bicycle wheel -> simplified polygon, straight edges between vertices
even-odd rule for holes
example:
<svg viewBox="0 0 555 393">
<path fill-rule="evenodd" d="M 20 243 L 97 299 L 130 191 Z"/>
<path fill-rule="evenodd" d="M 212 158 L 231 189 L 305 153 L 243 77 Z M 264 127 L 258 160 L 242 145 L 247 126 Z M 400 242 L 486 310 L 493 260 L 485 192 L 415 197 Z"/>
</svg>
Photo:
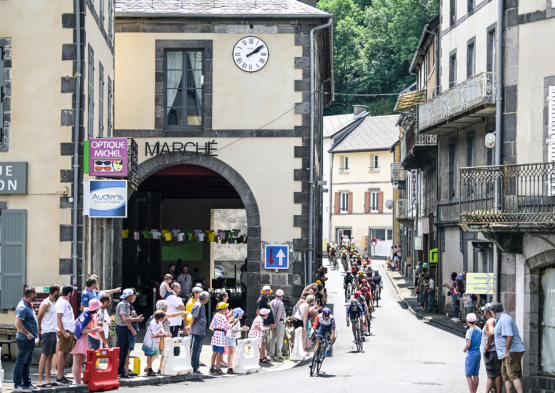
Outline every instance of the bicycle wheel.
<svg viewBox="0 0 555 393">
<path fill-rule="evenodd" d="M 313 354 L 312 364 L 310 370 L 310 376 L 313 376 L 315 372 L 318 373 L 317 364 L 318 366 L 318 351 L 315 351 L 314 356 Z"/>
<path fill-rule="evenodd" d="M 361 352 L 362 348 L 362 340 L 360 328 L 361 327 L 357 326 L 356 331 L 356 344 L 357 352 Z"/>
<path fill-rule="evenodd" d="M 376 303 L 376 307 L 379 307 L 379 298 L 377 295 L 375 298 Z"/>
<path fill-rule="evenodd" d="M 324 341 L 323 340 L 320 344 L 319 351 L 319 360 L 317 366 L 317 375 L 319 375 L 323 361 L 324 361 L 325 355 L 326 342 Z"/>
</svg>

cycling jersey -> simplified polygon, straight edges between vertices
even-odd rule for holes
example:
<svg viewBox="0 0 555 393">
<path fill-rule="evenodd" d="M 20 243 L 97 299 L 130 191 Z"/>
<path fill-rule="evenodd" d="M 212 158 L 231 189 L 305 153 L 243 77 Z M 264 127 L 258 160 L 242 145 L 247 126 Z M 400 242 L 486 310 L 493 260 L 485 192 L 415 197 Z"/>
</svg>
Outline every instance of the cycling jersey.
<svg viewBox="0 0 555 393">
<path fill-rule="evenodd" d="M 359 303 L 354 309 L 350 304 L 345 307 L 347 307 L 347 311 L 346 315 L 349 316 L 351 322 L 355 323 L 353 322 L 358 318 L 359 318 L 364 315 L 365 315 L 365 312 L 362 305 Z"/>
<path fill-rule="evenodd" d="M 359 291 L 361 291 L 365 299 L 368 300 L 373 298 L 371 292 L 371 288 L 366 284 L 361 284 L 359 287 Z"/>
<path fill-rule="evenodd" d="M 354 274 L 358 273 L 358 268 L 356 266 L 352 266 L 351 269 L 351 273 Z"/>
<path fill-rule="evenodd" d="M 336 254 L 336 250 L 335 249 L 331 249 L 330 251 L 330 255 L 333 256 L 337 255 Z"/>
<path fill-rule="evenodd" d="M 344 282 L 345 284 L 350 283 L 352 283 L 354 281 L 354 277 L 352 276 L 348 277 L 350 276 L 345 276 L 344 278 Z"/>
<path fill-rule="evenodd" d="M 374 281 L 376 285 L 380 285 L 380 284 L 382 280 L 382 276 L 378 274 L 379 275 L 374 275 L 372 278 L 373 282 Z"/>
<path fill-rule="evenodd" d="M 347 254 L 345 253 L 344 252 L 341 256 L 342 259 L 346 261 L 347 259 Z"/>
</svg>

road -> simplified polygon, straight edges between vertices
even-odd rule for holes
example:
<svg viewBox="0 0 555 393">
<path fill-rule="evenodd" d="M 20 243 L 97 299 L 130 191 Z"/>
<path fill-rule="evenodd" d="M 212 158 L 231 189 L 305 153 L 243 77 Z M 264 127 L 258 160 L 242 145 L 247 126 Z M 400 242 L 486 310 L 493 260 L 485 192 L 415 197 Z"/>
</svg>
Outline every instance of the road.
<svg viewBox="0 0 555 393">
<path fill-rule="evenodd" d="M 370 388 L 372 392 L 389 393 L 406 393 L 469 392 L 464 373 L 464 339 L 450 332 L 419 320 L 401 305 L 388 278 L 384 276 L 384 291 L 372 325 L 372 337 L 367 337 L 362 354 L 354 352 L 352 332 L 346 326 L 342 285 L 343 275 L 338 271 L 330 271 L 327 285 L 330 301 L 334 304 L 339 333 L 332 357 L 326 359 L 321 370 L 324 374 L 317 377 L 310 377 L 308 366 L 288 370 L 251 375 L 226 377 L 198 382 L 188 382 L 172 385 L 137 387 L 132 390 L 146 390 L 154 392 L 174 393 L 183 390 L 184 386 L 195 389 L 195 393 L 212 392 L 234 392 L 261 391 L 268 393 L 290 391 L 309 388 L 315 392 L 354 392 Z M 484 390 L 486 381 L 483 363 L 481 369 L 479 392 Z"/>
</svg>

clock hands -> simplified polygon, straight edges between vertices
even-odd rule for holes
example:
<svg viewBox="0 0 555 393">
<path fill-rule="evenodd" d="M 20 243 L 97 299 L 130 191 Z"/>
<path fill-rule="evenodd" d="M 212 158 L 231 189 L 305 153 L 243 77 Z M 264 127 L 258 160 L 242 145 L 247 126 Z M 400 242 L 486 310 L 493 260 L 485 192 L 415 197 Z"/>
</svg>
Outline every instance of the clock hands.
<svg viewBox="0 0 555 393">
<path fill-rule="evenodd" d="M 246 57 L 250 57 L 252 55 L 258 53 L 261 49 L 262 51 L 263 45 L 258 46 L 253 52 L 252 52 L 246 55 Z"/>
</svg>

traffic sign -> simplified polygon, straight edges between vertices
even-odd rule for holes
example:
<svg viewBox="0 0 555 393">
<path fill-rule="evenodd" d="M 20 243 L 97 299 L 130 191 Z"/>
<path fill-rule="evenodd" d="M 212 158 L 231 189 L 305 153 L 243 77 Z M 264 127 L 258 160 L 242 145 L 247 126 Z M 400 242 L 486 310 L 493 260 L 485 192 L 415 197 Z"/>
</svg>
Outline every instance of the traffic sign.
<svg viewBox="0 0 555 393">
<path fill-rule="evenodd" d="M 289 269 L 289 245 L 265 245 L 265 269 Z"/>
<path fill-rule="evenodd" d="M 474 294 L 484 294 L 489 295 L 493 294 L 494 277 L 492 273 L 467 273 L 466 292 Z"/>
<path fill-rule="evenodd" d="M 376 238 L 372 238 L 371 241 L 371 245 L 375 247 L 377 244 L 377 240 Z"/>
</svg>

